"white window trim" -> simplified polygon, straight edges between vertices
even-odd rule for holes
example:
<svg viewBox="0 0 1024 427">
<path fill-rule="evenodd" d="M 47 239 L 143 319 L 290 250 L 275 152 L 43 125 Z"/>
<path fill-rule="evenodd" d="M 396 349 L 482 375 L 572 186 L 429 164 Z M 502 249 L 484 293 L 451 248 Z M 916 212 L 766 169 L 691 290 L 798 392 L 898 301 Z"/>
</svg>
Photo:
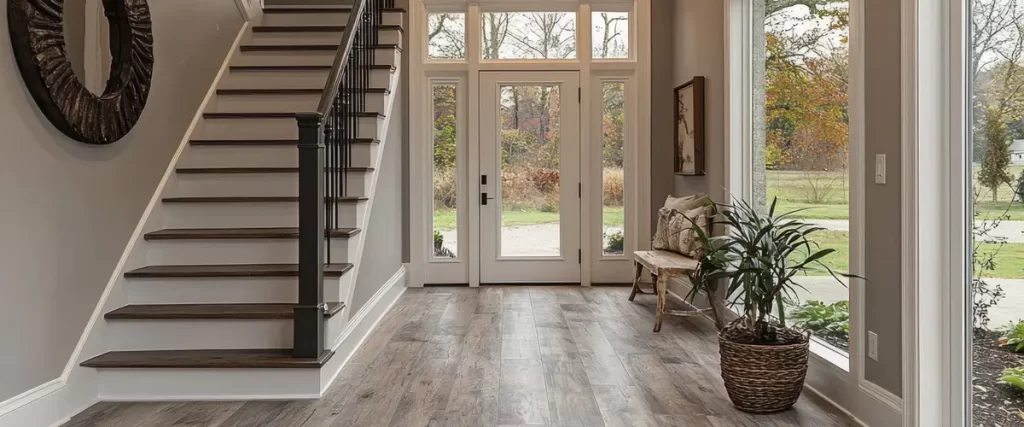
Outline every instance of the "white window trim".
<svg viewBox="0 0 1024 427">
<path fill-rule="evenodd" d="M 903 230 L 904 372 L 905 426 L 937 426 L 954 427 L 969 425 L 970 388 L 967 352 L 971 344 L 966 280 L 970 272 L 968 263 L 970 193 L 967 187 L 969 150 L 965 143 L 967 132 L 967 83 L 966 71 L 968 0 L 902 0 L 903 98 Z"/>
<path fill-rule="evenodd" d="M 410 112 L 410 188 L 419 188 L 421 183 L 433 175 L 427 161 L 432 153 L 422 139 L 431 126 L 423 112 L 429 109 L 429 97 L 425 89 L 430 77 L 462 77 L 464 85 L 466 128 L 464 141 L 479 137 L 479 97 L 475 96 L 481 71 L 579 71 L 582 91 L 581 117 L 591 117 L 592 75 L 629 75 L 635 95 L 634 131 L 636 142 L 627 148 L 627 156 L 636 160 L 634 169 L 637 176 L 625 191 L 632 193 L 632 229 L 637 230 L 650 230 L 650 174 L 640 172 L 650 170 L 650 121 L 639 118 L 650 117 L 651 64 L 650 27 L 651 0 L 636 0 L 631 8 L 613 4 L 594 3 L 598 10 L 630 10 L 630 59 L 591 59 L 591 4 L 587 2 L 500 2 L 472 3 L 455 6 L 451 3 L 424 4 L 421 0 L 411 0 L 409 7 L 409 34 L 414 43 L 410 43 Z M 480 14 L 484 11 L 560 11 L 577 13 L 577 58 L 565 60 L 482 60 L 480 49 Z M 428 12 L 466 12 L 466 60 L 427 60 L 426 21 Z M 432 221 L 423 218 L 430 216 L 431 199 L 414 193 L 410 195 L 410 286 L 421 286 L 430 282 L 427 272 L 433 266 L 455 262 L 430 262 L 428 234 L 432 234 Z M 466 232 L 460 234 L 459 260 L 466 260 L 466 281 L 453 281 L 479 287 L 479 260 L 475 258 L 479 252 L 479 211 L 471 209 L 471 213 L 458 226 L 466 225 Z M 601 252 L 595 250 L 591 233 L 582 233 L 581 243 L 583 247 L 582 284 L 589 287 Z M 471 190 L 475 181 L 466 180 L 467 191 L 458 203 L 470 206 L 479 205 L 479 193 Z M 587 208 L 581 211 L 581 225 L 585 231 L 591 229 L 592 215 Z M 466 144 L 465 158 L 479 158 L 479 153 L 474 144 Z M 479 165 L 475 162 L 468 162 L 467 177 L 479 176 Z M 650 248 L 648 239 L 635 238 L 636 251 Z M 582 120 L 581 140 L 587 140 L 593 130 Z M 591 202 L 588 192 L 584 192 L 583 206 L 589 206 Z M 608 282 L 598 277 L 597 282 Z"/>
<path fill-rule="evenodd" d="M 866 355 L 862 341 L 864 326 L 864 284 L 854 280 L 850 284 L 851 320 L 851 337 L 849 357 L 818 343 L 813 343 L 807 383 L 809 389 L 847 411 L 854 418 L 868 425 L 896 425 L 902 416 L 903 399 L 864 379 L 864 362 Z M 752 133 L 752 48 L 750 44 L 753 25 L 750 0 L 730 0 L 725 3 L 726 72 L 727 76 L 726 95 L 727 124 L 726 129 L 725 186 L 731 196 L 746 197 L 752 194 L 752 160 L 750 148 Z M 850 78 L 850 212 L 850 265 L 852 274 L 864 274 L 864 180 L 865 176 L 864 131 L 864 0 L 850 0 L 850 53 L 851 57 Z"/>
</svg>

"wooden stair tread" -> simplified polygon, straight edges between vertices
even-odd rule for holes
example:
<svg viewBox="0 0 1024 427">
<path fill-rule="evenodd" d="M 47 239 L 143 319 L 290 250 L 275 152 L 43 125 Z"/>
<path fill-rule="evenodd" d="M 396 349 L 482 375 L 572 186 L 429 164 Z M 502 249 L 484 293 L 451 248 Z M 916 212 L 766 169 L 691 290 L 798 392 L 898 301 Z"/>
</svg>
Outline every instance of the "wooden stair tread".
<svg viewBox="0 0 1024 427">
<path fill-rule="evenodd" d="M 283 146 L 297 146 L 299 140 L 276 140 L 254 139 L 248 140 L 244 139 L 236 140 L 214 140 L 194 139 L 189 141 L 191 145 L 200 146 Z M 370 138 L 358 138 L 352 141 L 353 144 L 379 144 L 381 140 Z"/>
<path fill-rule="evenodd" d="M 299 32 L 344 32 L 345 26 L 341 25 L 258 25 L 253 27 L 253 33 L 276 33 Z M 387 31 L 394 30 L 404 32 L 402 25 L 380 25 L 378 29 Z"/>
<path fill-rule="evenodd" d="M 168 197 L 161 199 L 165 203 L 297 203 L 299 200 L 298 196 L 208 196 L 206 197 Z M 327 199 L 338 203 L 356 203 L 369 200 L 367 197 L 338 197 L 331 199 Z"/>
<path fill-rule="evenodd" d="M 229 71 L 235 72 L 242 71 L 331 71 L 332 65 L 237 65 L 229 67 Z M 392 71 L 397 69 L 395 66 L 386 64 L 373 64 L 369 68 L 380 70 L 386 69 Z"/>
<path fill-rule="evenodd" d="M 219 167 L 201 168 L 183 167 L 175 169 L 177 173 L 188 174 L 263 174 L 286 173 L 299 173 L 299 167 Z M 350 167 L 346 168 L 331 168 L 331 172 L 341 170 L 352 172 L 371 172 L 376 169 L 369 167 Z"/>
<path fill-rule="evenodd" d="M 258 118 L 268 119 L 273 118 L 295 118 L 298 114 L 294 112 L 214 112 L 203 114 L 204 118 L 211 119 L 235 119 Z M 387 117 L 383 114 L 378 112 L 357 112 L 353 114 L 358 117 L 369 117 L 382 118 Z"/>
<path fill-rule="evenodd" d="M 346 12 L 350 11 L 352 7 L 343 5 L 334 7 L 324 6 L 309 6 L 287 7 L 264 7 L 263 12 L 272 14 L 285 13 L 333 13 Z M 393 8 L 381 8 L 380 10 L 384 12 L 405 12 L 404 8 L 391 7 Z"/>
<path fill-rule="evenodd" d="M 320 368 L 334 355 L 334 351 L 325 351 L 317 358 L 293 358 L 289 349 L 227 349 L 225 350 L 157 350 L 135 351 L 111 351 L 92 358 L 82 363 L 81 366 L 95 368 L 196 368 L 200 369 L 207 368 L 229 369 L 234 368 L 255 368 L 259 369 L 276 368 Z"/>
<path fill-rule="evenodd" d="M 238 47 L 243 52 L 263 52 L 286 51 L 337 51 L 340 45 L 336 44 L 247 44 L 243 44 Z M 377 44 L 369 47 L 378 50 L 390 49 L 402 51 L 402 47 L 397 44 Z"/>
<path fill-rule="evenodd" d="M 266 95 L 270 94 L 291 95 L 322 94 L 324 88 L 290 88 L 286 89 L 268 88 L 248 88 L 244 89 L 217 89 L 217 95 Z M 353 92 L 361 92 L 377 94 L 391 94 L 390 89 L 384 88 L 361 88 L 357 89 L 351 88 L 342 88 L 342 91 Z"/>
<path fill-rule="evenodd" d="M 249 303 L 245 304 L 129 304 L 105 314 L 105 318 L 111 320 L 264 320 L 293 319 L 295 303 Z M 344 303 L 338 302 L 328 302 L 324 317 L 330 317 L 337 313 L 344 308 Z"/>
<path fill-rule="evenodd" d="M 144 234 L 145 241 L 157 240 L 190 240 L 213 239 L 293 239 L 298 238 L 298 227 L 283 227 L 279 228 L 196 228 L 164 229 Z M 343 228 L 325 231 L 325 235 L 334 238 L 348 238 L 361 233 L 359 228 Z"/>
<path fill-rule="evenodd" d="M 225 264 L 219 265 L 211 264 L 209 265 L 153 265 L 139 268 L 125 273 L 125 278 L 212 278 L 235 277 L 296 277 L 298 273 L 298 264 Z M 324 277 L 339 277 L 353 268 L 353 264 L 343 263 L 324 264 Z"/>
</svg>

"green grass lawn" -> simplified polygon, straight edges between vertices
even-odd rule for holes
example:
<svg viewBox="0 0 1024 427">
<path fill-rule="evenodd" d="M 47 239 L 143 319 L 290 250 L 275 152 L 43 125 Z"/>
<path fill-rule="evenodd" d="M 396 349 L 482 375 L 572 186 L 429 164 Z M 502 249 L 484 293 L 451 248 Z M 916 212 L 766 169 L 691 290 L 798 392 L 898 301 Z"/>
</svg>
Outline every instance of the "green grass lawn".
<svg viewBox="0 0 1024 427">
<path fill-rule="evenodd" d="M 505 210 L 502 216 L 504 226 L 546 224 L 558 222 L 560 218 L 559 214 L 554 212 L 525 211 Z M 435 229 L 439 231 L 445 231 L 454 229 L 456 225 L 455 212 L 451 209 L 439 209 L 435 211 L 434 219 Z M 621 226 L 624 222 L 624 207 L 604 207 L 604 226 Z"/>
<path fill-rule="evenodd" d="M 986 273 L 987 277 L 1012 278 L 1024 278 L 1024 243 L 1009 243 L 1002 245 L 991 243 L 983 243 L 979 249 L 979 253 L 992 253 L 998 250 L 995 260 L 996 270 Z M 847 272 L 849 268 L 849 237 L 847 232 L 839 231 L 823 231 L 812 234 L 812 240 L 823 248 L 834 248 L 837 252 L 825 258 L 825 264 L 837 271 Z"/>
</svg>

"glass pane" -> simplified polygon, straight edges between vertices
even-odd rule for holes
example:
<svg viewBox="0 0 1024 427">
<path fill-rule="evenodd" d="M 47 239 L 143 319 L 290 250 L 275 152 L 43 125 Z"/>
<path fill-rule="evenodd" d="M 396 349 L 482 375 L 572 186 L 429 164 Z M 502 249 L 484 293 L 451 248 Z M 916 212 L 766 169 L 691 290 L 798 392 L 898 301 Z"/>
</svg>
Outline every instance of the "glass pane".
<svg viewBox="0 0 1024 427">
<path fill-rule="evenodd" d="M 592 23 L 593 31 L 592 38 L 594 58 L 629 58 L 629 12 L 592 12 Z"/>
<path fill-rule="evenodd" d="M 970 83 L 969 152 L 972 158 L 973 219 L 972 224 L 973 247 L 967 249 L 972 253 L 973 275 L 970 285 L 972 307 L 973 347 L 967 354 L 972 359 L 969 390 L 972 394 L 973 426 L 1019 425 L 1022 421 L 1018 413 L 1024 408 L 1024 386 L 1011 384 L 1024 377 L 1024 348 L 1017 349 L 1024 335 L 1024 232 L 1024 89 L 1024 3 L 1017 0 L 976 0 L 971 2 L 969 34 L 973 35 L 966 69 Z"/>
<path fill-rule="evenodd" d="M 465 13 L 429 13 L 427 27 L 428 35 L 428 59 L 465 59 Z"/>
<path fill-rule="evenodd" d="M 433 89 L 433 183 L 434 192 L 433 233 L 433 242 L 432 249 L 435 258 L 457 258 L 457 215 L 458 210 L 456 154 L 457 140 L 457 109 L 456 84 L 434 84 Z"/>
<path fill-rule="evenodd" d="M 481 50 L 483 59 L 576 59 L 576 14 L 571 12 L 486 12 L 481 14 L 482 28 Z"/>
<path fill-rule="evenodd" d="M 754 22 L 753 41 L 753 142 L 755 199 L 751 202 L 766 207 L 778 197 L 777 213 L 807 208 L 794 216 L 827 229 L 810 235 L 811 239 L 822 248 L 832 248 L 837 251 L 823 259 L 824 263 L 837 271 L 849 272 L 849 174 L 848 163 L 849 141 L 848 80 L 849 52 L 849 2 L 831 1 L 812 10 L 801 4 L 780 7 L 768 5 L 763 22 Z M 808 329 L 818 339 L 844 352 L 849 350 L 849 290 L 825 271 L 795 278 L 805 288 L 787 302 L 788 319 L 799 327 Z M 805 250 L 792 256 L 802 261 L 807 254 Z"/>
<path fill-rule="evenodd" d="M 602 200 L 603 254 L 607 256 L 624 255 L 624 175 L 623 171 L 625 132 L 624 111 L 625 83 L 603 83 L 602 137 L 603 155 L 602 168 Z"/>
<path fill-rule="evenodd" d="M 560 256 L 560 211 L 559 86 L 515 85 L 500 87 L 501 159 L 501 256 Z"/>
</svg>

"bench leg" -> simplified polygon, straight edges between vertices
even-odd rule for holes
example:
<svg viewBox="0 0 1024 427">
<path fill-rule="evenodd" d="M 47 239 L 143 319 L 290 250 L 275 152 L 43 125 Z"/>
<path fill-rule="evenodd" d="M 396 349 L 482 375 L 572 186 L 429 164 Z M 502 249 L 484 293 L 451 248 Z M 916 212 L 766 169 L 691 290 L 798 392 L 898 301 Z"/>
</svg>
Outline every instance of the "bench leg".
<svg viewBox="0 0 1024 427">
<path fill-rule="evenodd" d="M 663 315 L 665 308 L 665 302 L 667 290 L 667 279 L 669 278 L 665 275 L 655 276 L 654 284 L 655 282 L 655 290 L 658 296 L 656 314 L 656 321 L 653 332 L 660 332 L 662 325 Z"/>
<path fill-rule="evenodd" d="M 643 270 L 643 265 L 634 261 L 635 272 L 633 284 L 630 296 L 629 295 L 628 301 L 633 301 L 637 293 L 640 292 L 639 285 L 640 278 L 642 274 Z"/>
</svg>

